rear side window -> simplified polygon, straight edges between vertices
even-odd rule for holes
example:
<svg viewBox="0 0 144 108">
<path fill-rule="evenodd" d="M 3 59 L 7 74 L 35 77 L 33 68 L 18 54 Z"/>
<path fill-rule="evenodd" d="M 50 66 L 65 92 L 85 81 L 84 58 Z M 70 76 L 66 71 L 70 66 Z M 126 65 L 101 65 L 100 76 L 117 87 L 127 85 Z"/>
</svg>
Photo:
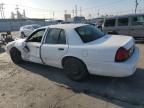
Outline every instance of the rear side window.
<svg viewBox="0 0 144 108">
<path fill-rule="evenodd" d="M 49 29 L 49 31 L 46 38 L 45 43 L 50 44 L 56 44 L 58 40 L 59 35 L 61 30 L 59 29 Z"/>
<path fill-rule="evenodd" d="M 48 44 L 66 44 L 66 38 L 64 30 L 55 28 L 51 28 L 51 30 L 50 28 L 46 37 L 45 43 Z"/>
<path fill-rule="evenodd" d="M 119 18 L 118 21 L 118 26 L 128 26 L 128 18 Z"/>
<path fill-rule="evenodd" d="M 100 38 L 104 36 L 105 34 L 97 28 L 91 25 L 85 25 L 87 26 L 82 26 L 75 29 L 76 31 L 77 32 L 84 43 L 90 42 Z"/>
<path fill-rule="evenodd" d="M 105 22 L 105 27 L 111 27 L 115 26 L 116 19 L 107 19 Z"/>
</svg>

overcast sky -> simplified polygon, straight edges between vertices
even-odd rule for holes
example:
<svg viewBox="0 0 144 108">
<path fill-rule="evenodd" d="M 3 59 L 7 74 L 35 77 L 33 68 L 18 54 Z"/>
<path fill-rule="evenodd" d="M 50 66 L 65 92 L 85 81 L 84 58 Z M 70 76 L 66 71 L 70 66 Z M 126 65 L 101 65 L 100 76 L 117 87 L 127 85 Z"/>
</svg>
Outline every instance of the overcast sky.
<svg viewBox="0 0 144 108">
<path fill-rule="evenodd" d="M 80 6 L 82 10 L 82 15 L 83 15 L 88 18 L 89 17 L 97 17 L 98 15 L 98 9 L 100 15 L 111 14 L 121 14 L 130 13 L 133 11 L 134 11 L 135 4 L 135 0 L 0 0 L 0 3 L 4 3 L 5 13 L 6 18 L 10 17 L 10 13 L 11 11 L 15 12 L 16 4 L 19 5 L 19 11 L 22 12 L 23 8 L 24 10 L 25 8 L 27 17 L 47 18 L 52 18 L 53 16 L 53 11 L 55 19 L 63 19 L 64 10 L 67 10 L 67 14 L 68 13 L 72 14 L 72 11 L 75 7 L 76 4 L 78 8 L 78 16 L 80 13 Z M 144 1 L 140 0 L 139 0 L 139 4 L 140 2 L 138 9 L 142 9 L 144 6 Z"/>
</svg>

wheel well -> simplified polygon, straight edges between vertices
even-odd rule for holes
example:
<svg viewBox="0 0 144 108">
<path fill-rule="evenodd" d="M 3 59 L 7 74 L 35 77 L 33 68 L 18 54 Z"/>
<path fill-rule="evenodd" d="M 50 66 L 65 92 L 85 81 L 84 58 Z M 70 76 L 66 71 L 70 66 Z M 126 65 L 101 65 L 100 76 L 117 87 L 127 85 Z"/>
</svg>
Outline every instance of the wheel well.
<svg viewBox="0 0 144 108">
<path fill-rule="evenodd" d="M 62 65 L 64 68 L 64 63 L 67 59 L 72 58 L 72 59 L 76 59 L 82 63 L 82 65 L 83 63 L 87 70 L 87 67 L 85 63 L 80 59 L 76 57 L 71 56 L 67 56 L 63 58 L 62 61 Z"/>
<path fill-rule="evenodd" d="M 20 52 L 21 55 L 21 53 L 16 47 L 12 47 L 10 50 L 10 54 L 12 50 L 16 50 Z"/>
</svg>

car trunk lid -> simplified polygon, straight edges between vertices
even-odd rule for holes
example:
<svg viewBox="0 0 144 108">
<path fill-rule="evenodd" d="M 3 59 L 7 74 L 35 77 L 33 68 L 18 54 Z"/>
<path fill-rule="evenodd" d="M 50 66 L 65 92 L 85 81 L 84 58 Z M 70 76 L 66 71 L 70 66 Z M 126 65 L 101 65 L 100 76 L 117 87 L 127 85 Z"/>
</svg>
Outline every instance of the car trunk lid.
<svg viewBox="0 0 144 108">
<path fill-rule="evenodd" d="M 115 57 L 117 50 L 121 47 L 122 47 L 129 51 L 130 55 L 132 55 L 135 45 L 134 39 L 133 38 L 128 36 L 114 35 L 110 36 L 112 35 L 107 35 L 102 38 L 92 42 L 88 43 L 87 42 L 87 46 L 88 46 L 90 50 L 88 50 L 89 54 L 89 58 L 94 59 L 96 59 L 96 61 L 111 62 L 115 61 Z M 93 57 L 96 56 L 96 58 L 90 58 Z"/>
</svg>

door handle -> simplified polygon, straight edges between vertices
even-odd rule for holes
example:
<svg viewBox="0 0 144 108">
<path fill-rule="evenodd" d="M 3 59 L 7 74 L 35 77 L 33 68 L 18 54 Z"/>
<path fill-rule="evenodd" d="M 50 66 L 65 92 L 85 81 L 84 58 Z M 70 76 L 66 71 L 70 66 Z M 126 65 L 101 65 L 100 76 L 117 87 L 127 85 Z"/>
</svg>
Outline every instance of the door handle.
<svg viewBox="0 0 144 108">
<path fill-rule="evenodd" d="M 58 48 L 58 50 L 62 50 L 61 51 L 65 49 L 63 48 Z"/>
</svg>

